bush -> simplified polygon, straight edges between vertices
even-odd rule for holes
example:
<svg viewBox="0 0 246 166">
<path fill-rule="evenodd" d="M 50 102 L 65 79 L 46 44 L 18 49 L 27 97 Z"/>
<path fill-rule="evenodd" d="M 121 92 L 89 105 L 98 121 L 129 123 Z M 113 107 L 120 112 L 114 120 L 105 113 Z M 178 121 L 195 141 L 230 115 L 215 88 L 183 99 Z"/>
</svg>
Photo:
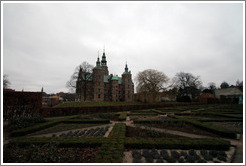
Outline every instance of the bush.
<svg viewBox="0 0 246 166">
<path fill-rule="evenodd" d="M 172 158 L 177 159 L 181 158 L 180 157 L 180 154 L 176 151 L 171 151 L 171 154 Z"/>
<path fill-rule="evenodd" d="M 218 151 L 212 150 L 210 152 L 209 150 L 209 155 L 210 155 L 215 158 L 218 156 Z"/>
<path fill-rule="evenodd" d="M 127 116 L 127 112 L 122 112 L 119 117 L 120 122 L 121 121 L 125 121 Z"/>
<path fill-rule="evenodd" d="M 228 141 L 217 139 L 206 138 L 192 139 L 172 139 L 152 138 L 126 138 L 125 141 L 125 147 L 130 148 L 144 148 L 142 149 L 148 148 L 146 149 L 155 148 L 159 148 L 178 149 L 206 149 L 227 150 L 228 150 L 230 146 L 230 142 Z"/>
<path fill-rule="evenodd" d="M 227 162 L 227 158 L 224 156 L 220 156 L 219 154 L 218 159 L 218 160 L 222 161 Z"/>
<path fill-rule="evenodd" d="M 135 150 L 133 152 L 132 150 L 132 155 L 134 159 L 137 159 L 141 160 L 142 157 L 140 152 Z"/>
<path fill-rule="evenodd" d="M 25 128 L 31 126 L 32 126 L 38 123 L 42 123 L 46 121 L 45 120 L 42 116 L 36 115 L 38 116 L 28 117 L 25 116 L 17 117 L 10 119 L 10 128 L 11 130 L 15 130 Z"/>
</svg>

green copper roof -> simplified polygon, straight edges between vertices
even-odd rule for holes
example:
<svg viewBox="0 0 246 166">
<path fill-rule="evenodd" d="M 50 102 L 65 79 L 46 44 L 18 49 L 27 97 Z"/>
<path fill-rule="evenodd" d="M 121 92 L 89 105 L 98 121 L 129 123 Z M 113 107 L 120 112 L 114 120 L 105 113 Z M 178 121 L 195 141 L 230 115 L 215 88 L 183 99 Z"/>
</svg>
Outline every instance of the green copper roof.
<svg viewBox="0 0 246 166">
<path fill-rule="evenodd" d="M 102 69 L 101 66 L 97 66 L 92 69 Z"/>
<path fill-rule="evenodd" d="M 120 77 L 118 77 L 118 83 L 121 84 L 122 84 L 122 78 Z"/>
<path fill-rule="evenodd" d="M 104 75 L 104 83 L 108 83 L 109 81 L 110 76 L 108 75 Z"/>
<path fill-rule="evenodd" d="M 118 80 L 119 79 L 118 76 L 114 76 L 113 75 L 112 80 Z"/>
</svg>

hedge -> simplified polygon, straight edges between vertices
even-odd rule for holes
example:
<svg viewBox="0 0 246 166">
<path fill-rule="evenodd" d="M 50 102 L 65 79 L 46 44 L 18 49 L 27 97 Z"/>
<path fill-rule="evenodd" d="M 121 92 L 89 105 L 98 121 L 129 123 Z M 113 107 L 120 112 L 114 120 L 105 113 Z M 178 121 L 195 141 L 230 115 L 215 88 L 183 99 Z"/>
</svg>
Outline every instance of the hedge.
<svg viewBox="0 0 246 166">
<path fill-rule="evenodd" d="M 134 123 L 142 124 L 146 123 L 149 124 L 153 123 L 157 124 L 166 123 L 181 123 L 183 122 L 192 125 L 196 127 L 207 131 L 221 136 L 229 138 L 233 138 L 233 139 L 237 138 L 237 133 L 234 131 L 229 130 L 225 128 L 218 127 L 213 125 L 202 123 L 196 120 L 177 119 L 176 119 L 173 119 L 169 120 L 135 120 Z"/>
<path fill-rule="evenodd" d="M 61 123 L 70 123 L 85 124 L 106 124 L 110 123 L 110 120 L 90 120 L 86 119 L 86 120 L 81 119 L 83 120 L 75 119 L 70 119 L 66 120 L 62 120 Z"/>
<path fill-rule="evenodd" d="M 133 110 L 140 110 L 153 108 L 170 107 L 179 106 L 198 105 L 202 103 L 159 103 L 157 104 L 145 104 L 139 105 L 141 104 L 135 105 L 121 105 L 117 106 L 113 105 L 109 106 L 91 106 L 73 107 L 69 107 L 49 108 L 41 108 L 39 112 L 42 116 L 47 117 L 66 116 L 70 115 L 85 114 L 91 113 L 106 112 L 117 112 Z"/>
<path fill-rule="evenodd" d="M 213 125 L 202 123 L 198 121 L 194 120 L 184 120 L 188 123 L 192 125 L 201 129 L 203 129 L 209 132 L 225 137 L 230 138 L 236 139 L 237 137 L 237 133 L 235 131 L 229 130 L 225 128 L 221 128 Z"/>
<path fill-rule="evenodd" d="M 182 116 L 197 115 L 205 115 L 210 116 L 208 115 L 212 116 L 210 115 L 224 117 L 231 118 L 235 118 L 242 119 L 243 117 L 242 116 L 234 115 L 228 115 L 224 113 L 220 113 L 206 112 L 194 112 L 190 113 L 175 113 L 175 115 Z"/>
<path fill-rule="evenodd" d="M 12 137 L 23 136 L 34 132 L 48 128 L 56 125 L 62 122 L 59 120 L 52 120 L 54 121 L 50 121 L 43 123 L 39 124 L 29 127 L 17 130 L 14 131 L 10 133 L 11 138 Z"/>
<path fill-rule="evenodd" d="M 95 161 L 99 163 L 109 163 L 107 162 L 114 163 L 120 163 L 123 161 L 124 151 L 124 141 L 125 137 L 126 127 L 125 123 L 116 123 L 113 128 L 108 137 L 108 138 L 107 142 L 102 145 L 98 154 Z"/>
<path fill-rule="evenodd" d="M 197 121 L 202 122 L 242 122 L 242 120 L 240 119 L 200 119 Z"/>
<path fill-rule="evenodd" d="M 23 147 L 28 146 L 32 144 L 39 145 L 43 145 L 48 143 L 52 143 L 56 144 L 60 147 L 97 147 L 102 145 L 102 143 L 106 142 L 107 138 L 102 137 L 94 138 L 86 138 L 71 137 L 67 138 L 55 137 L 28 137 L 22 138 L 24 137 L 18 137 L 20 138 L 11 139 L 9 142 L 9 144 L 13 144 L 17 146 Z"/>
<path fill-rule="evenodd" d="M 127 115 L 132 116 L 155 116 L 159 114 L 155 113 L 130 113 Z"/>
<path fill-rule="evenodd" d="M 126 128 L 126 124 L 124 123 L 116 123 L 113 128 L 108 137 L 111 138 L 117 138 L 124 139 L 125 137 Z"/>
<path fill-rule="evenodd" d="M 3 118 L 5 119 L 9 119 L 17 116 L 27 115 L 32 116 L 37 113 L 40 108 L 41 110 L 42 104 L 42 92 L 15 92 L 3 90 Z"/>
<path fill-rule="evenodd" d="M 60 123 L 70 123 L 87 124 L 106 124 L 111 122 L 108 120 L 85 120 L 69 119 L 70 118 L 75 117 L 77 116 L 70 116 L 69 118 L 64 118 L 50 121 L 32 126 L 25 128 L 17 130 L 14 131 L 10 133 L 10 136 L 13 137 L 22 136 L 38 131 L 54 126 Z"/>
<path fill-rule="evenodd" d="M 125 121 L 127 116 L 127 112 L 122 112 L 119 116 L 119 121 Z"/>
<path fill-rule="evenodd" d="M 208 138 L 194 139 L 188 138 L 190 139 L 172 139 L 154 138 L 126 138 L 125 141 L 125 146 L 126 148 L 143 149 L 150 149 L 155 148 L 160 149 L 164 148 L 165 149 L 184 149 L 182 150 L 189 149 L 198 149 L 217 150 L 229 150 L 230 146 L 230 142 L 225 140 Z"/>
</svg>

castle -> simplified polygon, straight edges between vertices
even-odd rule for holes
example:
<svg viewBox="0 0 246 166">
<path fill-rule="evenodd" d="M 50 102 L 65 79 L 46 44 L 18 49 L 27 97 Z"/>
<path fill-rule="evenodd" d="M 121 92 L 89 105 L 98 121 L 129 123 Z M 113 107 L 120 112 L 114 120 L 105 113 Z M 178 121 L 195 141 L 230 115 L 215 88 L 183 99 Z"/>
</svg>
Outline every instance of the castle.
<svg viewBox="0 0 246 166">
<path fill-rule="evenodd" d="M 134 84 L 132 80 L 132 78 L 131 71 L 128 71 L 128 68 L 126 63 L 125 70 L 122 75 L 122 77 L 118 77 L 118 75 L 109 74 L 106 58 L 105 51 L 104 49 L 103 53 L 101 63 L 99 57 L 98 57 L 96 62 L 96 66 L 93 68 L 92 73 L 84 72 L 80 69 L 78 79 L 76 83 L 76 93 L 80 95 L 81 93 L 80 98 L 83 102 L 84 100 L 89 101 L 121 101 L 130 102 L 134 101 Z M 82 88 L 77 88 L 80 87 Z"/>
</svg>

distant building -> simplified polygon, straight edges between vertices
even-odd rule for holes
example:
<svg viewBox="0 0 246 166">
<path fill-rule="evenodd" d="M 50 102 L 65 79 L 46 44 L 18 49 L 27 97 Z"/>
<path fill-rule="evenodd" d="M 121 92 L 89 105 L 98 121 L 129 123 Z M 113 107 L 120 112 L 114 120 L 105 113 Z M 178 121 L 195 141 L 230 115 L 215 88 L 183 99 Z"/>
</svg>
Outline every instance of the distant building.
<svg viewBox="0 0 246 166">
<path fill-rule="evenodd" d="M 129 102 L 134 101 L 134 84 L 133 84 L 131 71 L 128 70 L 128 67 L 126 63 L 125 68 L 125 70 L 120 77 L 117 75 L 109 74 L 106 58 L 105 51 L 104 51 L 102 56 L 102 60 L 100 61 L 99 57 L 97 58 L 96 67 L 93 68 L 93 72 L 91 73 L 82 73 L 82 70 L 80 70 L 78 78 L 77 83 L 76 82 L 77 87 L 84 87 L 79 85 L 84 85 L 86 80 L 86 88 L 76 89 L 76 92 L 81 94 L 81 100 L 94 101 L 124 101 Z M 84 99 L 84 96 L 86 96 L 86 99 Z"/>
<path fill-rule="evenodd" d="M 238 89 L 240 88 L 234 87 L 228 87 L 230 88 L 216 89 L 215 92 L 215 97 L 219 99 L 224 100 L 230 101 L 234 103 L 239 103 L 239 101 L 243 98 L 243 94 L 242 90 Z"/>
</svg>

